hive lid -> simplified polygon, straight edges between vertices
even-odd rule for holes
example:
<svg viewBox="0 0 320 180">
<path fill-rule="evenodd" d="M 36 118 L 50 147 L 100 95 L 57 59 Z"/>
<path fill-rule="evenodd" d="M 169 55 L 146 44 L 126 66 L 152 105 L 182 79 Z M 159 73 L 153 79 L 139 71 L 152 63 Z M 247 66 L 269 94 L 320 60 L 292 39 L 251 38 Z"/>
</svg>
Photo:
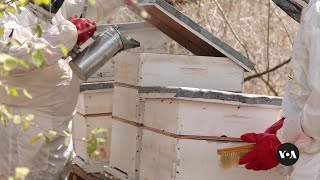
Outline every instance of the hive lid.
<svg viewBox="0 0 320 180">
<path fill-rule="evenodd" d="M 166 2 L 162 0 L 139 0 L 141 7 L 145 9 L 150 16 L 144 19 L 155 27 L 174 40 L 194 54 L 196 55 L 203 56 L 227 57 L 229 58 L 247 71 L 251 71 L 254 67 L 254 63 L 237 51 L 219 39 L 199 25 L 182 13 Z M 134 9 L 131 10 L 135 11 Z"/>
<path fill-rule="evenodd" d="M 262 105 L 281 106 L 282 102 L 282 98 L 280 97 L 269 96 L 238 93 L 235 93 L 223 91 L 210 90 L 204 89 L 192 88 L 180 87 L 182 88 L 176 87 L 139 87 L 139 93 L 144 94 L 142 97 L 147 98 L 172 98 L 185 99 L 210 100 L 220 100 L 226 102 L 239 102 L 244 104 L 253 105 Z"/>
</svg>

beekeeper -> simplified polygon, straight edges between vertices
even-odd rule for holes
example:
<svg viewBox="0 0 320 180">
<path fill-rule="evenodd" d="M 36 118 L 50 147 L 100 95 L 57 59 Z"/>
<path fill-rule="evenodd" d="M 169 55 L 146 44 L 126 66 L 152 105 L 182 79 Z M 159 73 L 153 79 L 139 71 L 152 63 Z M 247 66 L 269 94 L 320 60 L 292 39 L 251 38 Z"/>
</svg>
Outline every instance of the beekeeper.
<svg viewBox="0 0 320 180">
<path fill-rule="evenodd" d="M 97 0 L 95 7 L 86 6 L 87 2 L 84 0 L 53 0 L 50 6 L 40 6 L 30 3 L 25 7 L 21 7 L 21 14 L 4 14 L 0 23 L 4 27 L 5 31 L 3 38 L 1 38 L 0 43 L 1 52 L 23 59 L 31 66 L 28 70 L 20 66 L 15 70 L 10 72 L 9 76 L 0 76 L 0 80 L 2 84 L 0 88 L 0 105 L 6 105 L 12 110 L 12 114 L 33 114 L 35 118 L 33 121 L 39 127 L 31 126 L 29 130 L 24 132 L 21 126 L 13 124 L 12 121 L 8 121 L 7 127 L 0 125 L 0 137 L 1 141 L 0 150 L 0 179 L 7 179 L 6 175 L 13 175 L 16 167 L 28 167 L 31 171 L 28 179 L 36 180 L 39 179 L 54 180 L 66 178 L 69 172 L 68 164 L 71 156 L 69 148 L 65 144 L 65 137 L 57 135 L 51 138 L 51 144 L 47 144 L 44 140 L 39 140 L 35 145 L 30 143 L 29 138 L 37 136 L 40 132 L 47 133 L 46 130 L 53 130 L 61 133 L 68 128 L 68 124 L 72 119 L 75 111 L 79 90 L 79 83 L 77 78 L 73 74 L 66 61 L 62 59 L 63 55 L 59 46 L 63 44 L 69 52 L 78 43 L 83 43 L 94 33 L 95 27 L 95 22 L 88 20 L 93 19 L 99 21 L 106 17 L 108 13 L 120 6 L 122 1 L 116 0 Z M 36 68 L 31 62 L 30 56 L 27 50 L 28 43 L 32 49 L 37 43 L 41 43 L 47 46 L 48 51 L 44 51 L 47 67 L 40 69 Z M 18 89 L 20 95 L 17 98 L 7 94 L 4 86 L 13 87 Z M 22 47 L 14 46 L 8 47 L 6 46 L 11 38 L 16 39 L 23 43 Z M 42 38 L 37 36 L 34 28 L 39 21 L 43 32 Z M 29 99 L 23 95 L 22 90 L 26 88 L 33 97 Z M 79 17 L 84 16 L 90 19 L 79 19 Z"/>
<path fill-rule="evenodd" d="M 296 145 L 300 152 L 300 158 L 293 168 L 291 175 L 292 180 L 320 180 L 320 87 L 320 0 L 310 0 L 309 4 L 306 5 L 302 13 L 301 26 L 296 38 L 293 53 L 292 60 L 289 65 L 288 70 L 288 80 L 282 106 L 283 118 L 261 134 L 249 133 L 242 136 L 243 141 L 253 142 L 257 143 L 255 150 L 248 154 L 240 160 L 240 164 L 245 164 L 246 169 L 259 170 L 267 170 L 276 167 L 279 163 L 276 157 L 276 152 L 281 143 L 291 143 Z"/>
</svg>

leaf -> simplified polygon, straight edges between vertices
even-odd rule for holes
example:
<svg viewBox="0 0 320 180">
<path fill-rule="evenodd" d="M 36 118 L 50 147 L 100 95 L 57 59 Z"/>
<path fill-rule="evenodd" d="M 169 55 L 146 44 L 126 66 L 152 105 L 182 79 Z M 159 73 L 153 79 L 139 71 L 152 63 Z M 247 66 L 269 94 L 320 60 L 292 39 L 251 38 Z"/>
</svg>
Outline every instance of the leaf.
<svg viewBox="0 0 320 180">
<path fill-rule="evenodd" d="M 34 0 L 34 2 L 40 5 L 42 4 L 49 5 L 50 5 L 51 1 L 52 0 Z"/>
<path fill-rule="evenodd" d="M 9 89 L 6 85 L 5 87 L 6 92 L 9 96 L 10 93 Z"/>
<path fill-rule="evenodd" d="M 70 145 L 70 137 L 66 137 L 65 140 L 65 145 L 68 146 Z"/>
<path fill-rule="evenodd" d="M 46 143 L 49 144 L 51 143 L 51 141 L 48 136 L 47 136 L 44 134 L 42 134 L 42 136 Z"/>
<path fill-rule="evenodd" d="M 94 6 L 96 4 L 96 0 L 89 0 L 88 3 L 90 6 Z"/>
<path fill-rule="evenodd" d="M 98 143 L 97 139 L 95 135 L 91 133 L 89 136 L 89 138 L 87 140 L 87 153 L 90 155 L 94 153 L 97 149 Z"/>
<path fill-rule="evenodd" d="M 1 119 L 1 121 L 4 127 L 7 127 L 7 119 L 3 119 L 5 118 Z"/>
<path fill-rule="evenodd" d="M 12 43 L 17 46 L 21 47 L 22 45 L 23 44 L 19 41 L 15 39 L 12 39 Z"/>
<path fill-rule="evenodd" d="M 15 178 L 22 179 L 24 179 L 30 172 L 30 170 L 28 168 L 24 167 L 16 167 L 15 170 Z"/>
<path fill-rule="evenodd" d="M 103 138 L 97 138 L 97 142 L 100 146 L 101 145 L 106 143 L 106 140 Z"/>
<path fill-rule="evenodd" d="M 10 119 L 14 117 L 12 115 L 10 110 L 10 108 L 9 110 L 7 106 L 2 106 L 1 105 L 0 110 L 4 115 Z"/>
<path fill-rule="evenodd" d="M 60 47 L 62 54 L 63 52 L 64 57 L 67 57 L 68 55 L 68 51 L 66 47 L 62 44 L 61 43 Z"/>
<path fill-rule="evenodd" d="M 93 134 L 99 134 L 107 132 L 109 130 L 102 128 L 98 128 L 93 130 L 90 132 Z"/>
<path fill-rule="evenodd" d="M 57 134 L 57 132 L 53 130 L 49 130 L 48 132 L 50 136 L 55 137 Z"/>
<path fill-rule="evenodd" d="M 27 98 L 32 99 L 32 95 L 25 89 L 23 89 L 23 93 Z"/>
<path fill-rule="evenodd" d="M 42 28 L 41 27 L 39 23 L 36 25 L 36 26 L 35 30 L 39 38 L 41 38 L 43 34 Z"/>
<path fill-rule="evenodd" d="M 37 137 L 32 137 L 28 140 L 30 140 L 30 144 L 31 144 L 33 145 L 37 143 L 40 138 L 41 137 L 35 136 Z"/>
<path fill-rule="evenodd" d="M 16 68 L 18 64 L 18 60 L 14 58 L 12 59 L 6 59 L 3 64 L 3 67 L 5 71 L 10 71 Z"/>
<path fill-rule="evenodd" d="M 30 123 L 26 121 L 25 121 L 23 125 L 23 129 L 25 132 L 29 130 L 30 128 Z"/>
<path fill-rule="evenodd" d="M 11 95 L 16 97 L 20 95 L 19 94 L 17 90 L 18 89 L 12 88 L 14 87 L 10 87 L 8 88 Z"/>
<path fill-rule="evenodd" d="M 34 65 L 39 68 L 42 68 L 46 66 L 46 63 L 44 55 L 42 51 L 40 50 L 35 50 L 37 51 L 32 51 L 31 54 L 31 60 Z"/>
<path fill-rule="evenodd" d="M 47 45 L 43 43 L 36 43 L 34 46 L 35 49 L 37 50 L 41 50 L 47 47 Z"/>
<path fill-rule="evenodd" d="M 10 13 L 15 13 L 16 11 L 16 10 L 13 6 L 9 5 L 7 5 L 5 9 L 5 12 Z"/>
<path fill-rule="evenodd" d="M 29 0 L 19 0 L 18 3 L 19 6 L 27 6 L 29 2 Z"/>
<path fill-rule="evenodd" d="M 13 119 L 14 124 L 21 124 L 21 117 L 19 115 L 15 115 Z"/>
<path fill-rule="evenodd" d="M 26 63 L 25 60 L 21 60 L 19 61 L 20 65 L 22 65 L 24 68 L 29 69 L 30 68 L 29 64 Z"/>
<path fill-rule="evenodd" d="M 96 150 L 96 152 L 95 150 L 93 154 L 96 156 L 97 156 L 101 153 L 100 152 Z"/>
<path fill-rule="evenodd" d="M 3 38 L 5 31 L 4 27 L 2 25 L 0 28 L 0 38 Z"/>
<path fill-rule="evenodd" d="M 71 131 L 67 129 L 68 130 L 64 130 L 64 135 L 65 133 L 68 137 L 69 136 L 71 135 Z"/>
<path fill-rule="evenodd" d="M 19 13 L 17 14 L 21 14 L 21 10 L 20 6 L 16 6 L 16 11 Z"/>
<path fill-rule="evenodd" d="M 34 115 L 32 114 L 27 114 L 25 117 L 26 120 L 28 121 L 32 121 L 34 119 Z"/>
</svg>

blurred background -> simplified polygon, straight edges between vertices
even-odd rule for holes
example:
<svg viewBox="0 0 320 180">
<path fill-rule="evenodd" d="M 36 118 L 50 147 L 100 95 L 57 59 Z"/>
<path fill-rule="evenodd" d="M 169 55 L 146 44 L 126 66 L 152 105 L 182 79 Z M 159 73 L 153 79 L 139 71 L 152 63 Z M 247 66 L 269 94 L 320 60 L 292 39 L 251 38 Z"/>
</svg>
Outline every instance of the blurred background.
<svg viewBox="0 0 320 180">
<path fill-rule="evenodd" d="M 255 70 L 246 74 L 244 86 L 244 92 L 247 93 L 282 96 L 286 80 L 286 67 L 291 58 L 291 54 L 295 35 L 298 29 L 299 24 L 288 16 L 270 0 L 165 0 L 168 2 L 212 33 L 243 54 L 253 61 L 256 65 Z M 135 15 L 129 10 L 125 8 L 120 8 L 115 16 L 107 18 L 105 23 L 114 23 L 137 22 L 144 20 Z M 192 54 L 185 49 L 174 42 L 168 44 L 168 48 L 172 54 Z"/>
</svg>

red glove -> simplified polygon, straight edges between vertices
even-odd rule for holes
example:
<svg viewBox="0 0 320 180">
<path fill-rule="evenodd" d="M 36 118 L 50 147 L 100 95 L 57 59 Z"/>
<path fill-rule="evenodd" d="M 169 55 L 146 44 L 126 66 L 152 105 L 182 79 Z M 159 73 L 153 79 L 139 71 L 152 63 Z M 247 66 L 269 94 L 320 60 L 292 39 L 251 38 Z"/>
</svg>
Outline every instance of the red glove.
<svg viewBox="0 0 320 180">
<path fill-rule="evenodd" d="M 241 139 L 246 142 L 256 143 L 256 146 L 254 150 L 247 154 L 242 158 L 240 160 L 239 164 L 245 164 L 246 169 L 258 171 L 261 170 L 268 170 L 275 167 L 279 164 L 279 162 L 277 158 L 277 151 L 281 144 L 276 135 L 272 134 L 263 133 L 259 134 L 253 133 L 248 133 L 241 136 Z"/>
<path fill-rule="evenodd" d="M 282 118 L 274 124 L 265 131 L 265 133 L 272 134 L 276 134 L 277 132 L 283 125 L 285 118 Z"/>
<path fill-rule="evenodd" d="M 72 18 L 67 19 L 71 22 L 76 26 L 78 33 L 78 43 L 82 43 L 86 42 L 89 38 L 93 36 L 95 31 L 96 31 L 96 23 L 93 21 L 88 19 L 82 18 L 76 18 L 70 17 Z"/>
</svg>

